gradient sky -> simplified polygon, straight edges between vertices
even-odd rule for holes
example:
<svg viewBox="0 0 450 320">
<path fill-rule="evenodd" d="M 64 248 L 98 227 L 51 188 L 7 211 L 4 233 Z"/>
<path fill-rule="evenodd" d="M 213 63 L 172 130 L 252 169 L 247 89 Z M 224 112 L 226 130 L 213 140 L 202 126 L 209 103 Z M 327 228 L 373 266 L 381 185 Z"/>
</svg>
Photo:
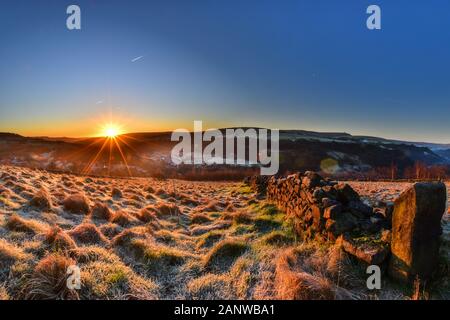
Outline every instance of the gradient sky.
<svg viewBox="0 0 450 320">
<path fill-rule="evenodd" d="M 123 124 L 126 131 L 150 131 L 192 128 L 194 120 L 204 120 L 204 127 L 235 126 L 262 126 L 273 128 L 337 131 L 419 141 L 450 142 L 450 2 L 446 0 L 412 1 L 400 0 L 378 1 L 350 0 L 343 1 L 185 0 L 138 1 L 74 0 L 2 0 L 0 6 L 0 130 L 30 135 L 73 136 L 86 136 L 98 133 L 99 127 L 112 116 L 113 121 Z M 366 28 L 366 7 L 371 4 L 379 4 L 382 10 L 382 31 L 371 31 Z M 71 4 L 79 4 L 82 12 L 82 31 L 69 31 L 66 27 L 66 7 Z"/>
</svg>

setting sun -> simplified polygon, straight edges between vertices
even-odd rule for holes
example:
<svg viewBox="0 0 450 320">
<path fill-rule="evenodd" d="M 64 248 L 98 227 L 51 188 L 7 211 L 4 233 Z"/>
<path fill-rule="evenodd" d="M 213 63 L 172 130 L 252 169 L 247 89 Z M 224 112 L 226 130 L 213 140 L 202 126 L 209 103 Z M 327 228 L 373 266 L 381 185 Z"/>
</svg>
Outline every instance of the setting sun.
<svg viewBox="0 0 450 320">
<path fill-rule="evenodd" d="M 101 132 L 101 135 L 105 137 L 112 138 L 114 138 L 123 133 L 120 127 L 114 124 L 109 124 L 105 126 L 104 126 Z"/>
</svg>

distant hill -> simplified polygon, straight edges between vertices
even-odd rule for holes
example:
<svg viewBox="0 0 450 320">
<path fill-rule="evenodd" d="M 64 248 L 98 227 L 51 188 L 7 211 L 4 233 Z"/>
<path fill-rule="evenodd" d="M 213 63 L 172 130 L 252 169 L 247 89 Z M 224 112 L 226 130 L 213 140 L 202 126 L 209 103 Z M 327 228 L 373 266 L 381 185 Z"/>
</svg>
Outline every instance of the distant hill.
<svg viewBox="0 0 450 320">
<path fill-rule="evenodd" d="M 413 166 L 418 162 L 427 165 L 450 165 L 450 149 L 448 145 L 442 144 L 400 141 L 368 136 L 356 136 L 343 132 L 316 132 L 301 130 L 280 130 L 280 165 L 282 171 L 309 170 L 323 170 L 332 167 L 332 171 L 336 173 L 366 172 L 373 169 L 387 167 L 394 165 L 400 170 Z M 106 138 L 89 138 L 77 139 L 73 138 L 25 137 L 12 133 L 0 133 L 0 163 L 9 163 L 35 167 L 56 167 L 63 170 L 79 171 L 90 163 L 105 142 Z M 173 166 L 170 160 L 170 151 L 177 142 L 171 142 L 171 132 L 142 132 L 123 135 L 120 139 L 124 141 L 121 148 L 122 154 L 113 148 L 111 154 L 107 151 L 103 151 L 97 158 L 92 170 L 102 171 L 106 166 L 123 163 L 123 157 L 133 173 L 137 172 L 142 175 L 163 168 L 172 170 Z"/>
<path fill-rule="evenodd" d="M 0 139 L 17 139 L 24 138 L 23 136 L 13 133 L 0 132 Z"/>
</svg>

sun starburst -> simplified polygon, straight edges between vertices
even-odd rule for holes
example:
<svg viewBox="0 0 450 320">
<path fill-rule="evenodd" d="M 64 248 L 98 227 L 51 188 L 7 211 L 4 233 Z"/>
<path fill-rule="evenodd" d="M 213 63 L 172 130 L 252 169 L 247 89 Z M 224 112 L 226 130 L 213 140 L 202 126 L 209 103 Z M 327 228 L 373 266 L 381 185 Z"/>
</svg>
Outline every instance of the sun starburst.
<svg viewBox="0 0 450 320">
<path fill-rule="evenodd" d="M 124 130 L 124 126 L 115 122 L 109 122 L 100 126 L 97 136 L 92 139 L 91 143 L 88 144 L 78 156 L 82 156 L 87 153 L 91 153 L 82 172 L 85 174 L 89 174 L 94 170 L 99 170 L 99 168 L 104 168 L 106 174 L 110 175 L 112 166 L 117 168 L 117 161 L 121 162 L 124 166 L 129 176 L 131 176 L 131 171 L 127 159 L 133 151 L 128 145 L 126 141 L 128 137 Z"/>
<path fill-rule="evenodd" d="M 101 131 L 101 136 L 109 138 L 115 138 L 123 133 L 123 132 L 120 126 L 116 124 L 110 123 L 105 125 L 104 125 Z"/>
</svg>

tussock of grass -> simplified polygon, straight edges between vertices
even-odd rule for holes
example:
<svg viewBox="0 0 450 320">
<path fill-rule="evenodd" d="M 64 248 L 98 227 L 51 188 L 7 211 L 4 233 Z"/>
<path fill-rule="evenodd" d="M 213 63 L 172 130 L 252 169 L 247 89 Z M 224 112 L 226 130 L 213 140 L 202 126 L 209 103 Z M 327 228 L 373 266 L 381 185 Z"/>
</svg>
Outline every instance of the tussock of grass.
<svg viewBox="0 0 450 320">
<path fill-rule="evenodd" d="M 190 299 L 199 300 L 214 300 L 218 299 L 222 300 L 227 299 L 231 299 L 230 292 L 230 278 L 226 275 L 207 274 L 201 277 L 194 279 L 189 282 L 187 286 L 190 297 Z"/>
<path fill-rule="evenodd" d="M 60 228 L 56 226 L 49 229 L 45 235 L 45 242 L 51 246 L 51 247 L 54 251 L 69 250 L 76 248 L 77 246 L 74 240 L 65 232 Z"/>
<path fill-rule="evenodd" d="M 148 206 L 148 207 L 141 209 L 138 214 L 137 217 L 140 221 L 147 223 L 153 221 L 157 221 L 157 216 L 158 210 L 153 206 Z"/>
<path fill-rule="evenodd" d="M 285 300 L 323 300 L 346 299 L 352 298 L 345 290 L 335 286 L 328 278 L 320 274 L 313 274 L 303 271 L 299 265 L 297 259 L 298 258 L 295 250 L 289 249 L 280 255 L 276 263 L 276 272 L 275 285 L 277 298 Z"/>
<path fill-rule="evenodd" d="M 198 208 L 199 211 L 206 212 L 214 212 L 221 211 L 222 209 L 218 201 L 210 201 L 209 203 L 205 205 L 200 208 Z"/>
<path fill-rule="evenodd" d="M 99 261 L 112 264 L 120 262 L 120 258 L 118 256 L 104 248 L 93 245 L 89 246 L 80 247 L 70 250 L 70 256 L 76 260 L 80 264 L 84 264 L 92 262 Z"/>
<path fill-rule="evenodd" d="M 158 245 L 147 240 L 135 239 L 131 241 L 130 246 L 134 253 L 135 257 L 144 261 L 149 270 L 154 271 L 161 271 L 167 267 L 181 265 L 189 255 L 183 252 L 166 246 Z"/>
<path fill-rule="evenodd" d="M 90 223 L 82 223 L 67 233 L 78 242 L 84 244 L 99 244 L 103 245 L 109 243 L 109 241 L 94 224 Z"/>
<path fill-rule="evenodd" d="M 353 299 L 363 297 L 363 292 L 365 289 L 365 282 L 353 276 L 357 273 L 356 267 L 352 265 L 350 260 L 338 245 L 327 247 L 320 246 L 316 243 L 309 244 L 303 244 L 295 248 L 287 249 L 280 254 L 276 263 L 276 282 L 277 297 L 281 299 L 298 299 L 302 300 L 335 299 L 339 300 L 344 299 Z M 351 292 L 344 288 L 353 288 Z"/>
<path fill-rule="evenodd" d="M 126 229 L 112 239 L 112 243 L 116 246 L 129 247 L 131 243 L 134 239 L 144 239 L 145 237 L 146 229 L 141 227 L 136 227 L 134 228 Z"/>
<path fill-rule="evenodd" d="M 11 231 L 22 232 L 30 234 L 45 233 L 48 229 L 48 225 L 35 220 L 31 220 L 25 219 L 16 214 L 12 214 L 7 220 L 4 226 Z"/>
<path fill-rule="evenodd" d="M 246 235 L 250 235 L 254 233 L 255 229 L 254 225 L 237 225 L 233 228 L 232 233 L 233 235 L 237 236 Z"/>
<path fill-rule="evenodd" d="M 123 227 L 129 226 L 134 220 L 134 219 L 130 214 L 123 210 L 118 210 L 120 211 L 115 212 L 111 220 L 112 223 L 115 223 Z"/>
<path fill-rule="evenodd" d="M 142 208 L 142 204 L 138 201 L 136 201 L 131 199 L 129 200 L 123 200 L 122 203 L 123 206 L 132 207 L 140 209 Z"/>
<path fill-rule="evenodd" d="M 191 218 L 191 224 L 201 224 L 206 223 L 211 221 L 211 219 L 206 215 L 202 213 L 195 213 Z"/>
<path fill-rule="evenodd" d="M 179 207 L 177 205 L 169 203 L 165 203 L 161 202 L 155 205 L 156 213 L 158 217 L 163 217 L 169 215 L 179 215 L 180 213 Z"/>
<path fill-rule="evenodd" d="M 33 196 L 29 202 L 29 206 L 36 209 L 43 210 L 49 210 L 52 208 L 52 204 L 51 199 L 48 193 L 44 190 L 40 190 Z"/>
<path fill-rule="evenodd" d="M 229 269 L 229 268 L 239 256 L 241 256 L 249 248 L 247 244 L 243 241 L 227 239 L 220 242 L 215 245 L 210 251 L 205 258 L 204 262 L 205 268 L 214 270 L 219 271 L 223 271 Z"/>
<path fill-rule="evenodd" d="M 117 200 L 122 198 L 123 196 L 123 195 L 120 189 L 114 187 L 112 190 L 111 195 L 113 199 Z"/>
<path fill-rule="evenodd" d="M 157 241 L 160 241 L 164 243 L 172 243 L 170 244 L 176 243 L 178 238 L 173 232 L 163 229 L 154 233 L 154 236 Z"/>
<path fill-rule="evenodd" d="M 198 239 L 197 246 L 199 248 L 208 248 L 212 246 L 215 243 L 220 240 L 224 237 L 224 233 L 221 231 L 211 231 L 203 235 Z"/>
<path fill-rule="evenodd" d="M 109 221 L 112 219 L 113 215 L 113 214 L 109 208 L 108 207 L 108 206 L 102 203 L 96 202 L 93 208 L 92 207 L 91 217 L 94 219 L 99 219 Z"/>
<path fill-rule="evenodd" d="M 30 259 L 32 256 L 26 253 L 20 248 L 15 245 L 10 243 L 3 239 L 0 239 L 0 276 L 7 273 L 12 265 L 18 261 L 22 261 Z"/>
<path fill-rule="evenodd" d="M 254 286 L 260 266 L 258 264 L 254 259 L 254 257 L 242 256 L 237 259 L 230 271 L 232 285 L 237 299 L 241 299 L 246 300 L 251 298 L 252 294 L 252 287 Z"/>
<path fill-rule="evenodd" d="M 108 223 L 106 224 L 102 224 L 99 229 L 103 235 L 110 239 L 116 236 L 122 232 L 123 230 L 123 228 L 117 224 L 113 223 Z"/>
<path fill-rule="evenodd" d="M 262 240 L 261 238 L 262 243 L 269 245 L 282 246 L 292 244 L 295 239 L 290 235 L 285 232 L 281 231 L 273 231 L 263 236 Z"/>
<path fill-rule="evenodd" d="M 38 262 L 31 276 L 27 281 L 25 286 L 24 295 L 24 299 L 40 299 L 49 300 L 72 299 L 79 299 L 78 294 L 76 290 L 68 289 L 67 284 L 68 275 L 67 272 L 69 266 L 75 265 L 75 261 L 65 256 L 58 254 L 50 254 Z"/>
<path fill-rule="evenodd" d="M 81 277 L 83 280 L 83 284 L 81 292 L 81 298 L 86 299 L 108 299 L 112 297 L 115 299 L 132 299 L 153 300 L 157 298 L 156 294 L 158 287 L 152 280 L 143 278 L 137 275 L 128 267 L 121 262 L 117 261 L 110 263 L 103 261 L 94 261 L 82 266 Z"/>
<path fill-rule="evenodd" d="M 168 195 L 165 190 L 161 189 L 163 188 L 158 188 L 155 192 L 154 194 L 160 197 L 161 198 L 167 198 L 168 196 Z"/>
<path fill-rule="evenodd" d="M 75 214 L 83 214 L 87 215 L 90 211 L 90 207 L 87 198 L 82 194 L 75 194 L 68 197 L 63 201 L 64 209 L 69 212 Z"/>
<path fill-rule="evenodd" d="M 180 202 L 183 205 L 194 207 L 198 206 L 199 204 L 200 203 L 196 200 L 189 197 L 185 195 L 182 195 L 182 198 Z"/>
<path fill-rule="evenodd" d="M 253 219 L 251 214 L 246 211 L 241 210 L 232 214 L 232 219 L 235 224 L 248 224 L 253 222 Z"/>
</svg>

